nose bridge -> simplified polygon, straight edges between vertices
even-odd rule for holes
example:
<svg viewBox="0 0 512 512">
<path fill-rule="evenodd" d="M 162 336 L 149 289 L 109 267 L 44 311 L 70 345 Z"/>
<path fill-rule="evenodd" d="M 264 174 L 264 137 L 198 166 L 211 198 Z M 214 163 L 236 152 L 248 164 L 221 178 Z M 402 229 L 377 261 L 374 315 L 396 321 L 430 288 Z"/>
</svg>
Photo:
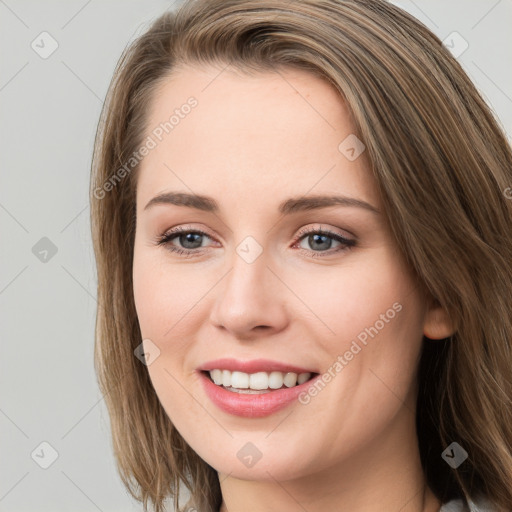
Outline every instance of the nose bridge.
<svg viewBox="0 0 512 512">
<path fill-rule="evenodd" d="M 248 299 L 252 302 L 261 297 L 265 294 L 265 289 L 268 285 L 268 275 L 269 271 L 267 266 L 269 262 L 268 254 L 262 249 L 264 248 L 253 239 L 251 240 L 245 240 L 237 246 L 232 259 L 232 268 L 227 280 L 227 287 L 230 293 L 241 296 L 240 298 Z"/>
<path fill-rule="evenodd" d="M 231 267 L 232 269 L 227 277 L 225 296 L 233 301 L 229 306 L 233 309 L 239 309 L 241 313 L 246 309 L 251 308 L 255 311 L 265 303 L 268 299 L 267 295 L 271 284 L 269 282 L 271 273 L 268 268 L 269 261 L 268 252 L 253 238 L 246 237 L 236 248 L 231 261 Z"/>
</svg>

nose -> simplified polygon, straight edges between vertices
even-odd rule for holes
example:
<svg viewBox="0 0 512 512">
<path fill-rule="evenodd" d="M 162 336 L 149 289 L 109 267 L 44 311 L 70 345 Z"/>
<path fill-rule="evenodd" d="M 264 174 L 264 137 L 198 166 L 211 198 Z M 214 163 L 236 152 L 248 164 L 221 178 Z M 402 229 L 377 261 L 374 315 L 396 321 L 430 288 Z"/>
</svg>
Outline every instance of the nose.
<svg viewBox="0 0 512 512">
<path fill-rule="evenodd" d="M 234 254 L 232 267 L 216 288 L 217 293 L 211 313 L 210 320 L 217 328 L 225 330 L 238 339 L 254 339 L 260 337 L 267 337 L 278 332 L 286 327 L 288 320 L 286 305 L 288 291 L 288 299 L 291 294 L 286 286 L 270 266 L 264 250 L 261 255 L 250 263 L 238 254 Z"/>
</svg>

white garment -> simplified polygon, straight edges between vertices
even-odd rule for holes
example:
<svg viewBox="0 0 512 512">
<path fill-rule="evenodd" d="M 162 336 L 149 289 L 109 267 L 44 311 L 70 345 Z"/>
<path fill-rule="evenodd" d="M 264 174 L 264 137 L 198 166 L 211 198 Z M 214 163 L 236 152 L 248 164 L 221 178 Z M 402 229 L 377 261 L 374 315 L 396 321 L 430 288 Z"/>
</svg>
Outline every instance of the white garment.
<svg viewBox="0 0 512 512">
<path fill-rule="evenodd" d="M 492 505 L 488 500 L 484 498 L 480 498 L 469 502 L 469 509 L 463 506 L 463 502 L 459 499 L 450 501 L 446 503 L 440 508 L 439 512 L 495 512 L 495 509 Z"/>
</svg>

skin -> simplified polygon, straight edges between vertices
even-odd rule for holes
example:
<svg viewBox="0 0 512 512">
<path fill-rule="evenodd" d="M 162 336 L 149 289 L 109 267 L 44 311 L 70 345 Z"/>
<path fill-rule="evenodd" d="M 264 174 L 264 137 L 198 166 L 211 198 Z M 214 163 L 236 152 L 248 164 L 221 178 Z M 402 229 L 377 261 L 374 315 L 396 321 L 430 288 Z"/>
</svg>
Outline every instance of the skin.
<svg viewBox="0 0 512 512">
<path fill-rule="evenodd" d="M 161 352 L 148 369 L 154 389 L 171 421 L 199 456 L 218 471 L 223 498 L 222 512 L 374 511 L 437 512 L 441 505 L 426 485 L 420 462 L 415 425 L 416 374 L 423 335 L 440 339 L 453 333 L 446 314 L 423 296 L 392 239 L 365 153 L 351 162 L 337 149 L 341 141 L 355 132 L 348 109 L 332 87 L 306 72 L 286 69 L 247 76 L 230 68 L 188 66 L 180 68 L 158 88 L 150 107 L 146 136 L 192 95 L 199 103 L 142 161 L 137 186 L 137 221 L 133 269 L 135 303 L 143 339 L 149 339 Z M 357 336 L 375 323 L 396 302 L 403 307 L 306 406 L 297 402 L 276 413 L 259 419 L 241 418 L 221 411 L 206 397 L 195 370 L 201 364 L 224 356 L 244 360 L 266 358 L 326 372 Z M 368 202 L 380 211 L 378 215 L 359 207 L 339 205 L 282 216 L 276 206 L 285 199 L 313 194 L 342 194 Z M 195 256 L 183 257 L 154 242 L 175 226 L 208 232 Z M 220 204 L 218 214 L 166 203 L 143 209 L 153 196 L 170 191 L 210 195 Z M 316 245 L 307 235 L 295 239 L 303 227 L 328 229 L 357 242 L 355 246 L 335 253 L 342 245 L 330 237 Z M 246 236 L 253 236 L 264 252 L 250 265 L 235 250 Z M 263 455 L 250 469 L 237 458 L 237 452 L 250 441 Z M 179 248 L 196 247 L 186 240 L 177 237 L 169 244 Z"/>
</svg>

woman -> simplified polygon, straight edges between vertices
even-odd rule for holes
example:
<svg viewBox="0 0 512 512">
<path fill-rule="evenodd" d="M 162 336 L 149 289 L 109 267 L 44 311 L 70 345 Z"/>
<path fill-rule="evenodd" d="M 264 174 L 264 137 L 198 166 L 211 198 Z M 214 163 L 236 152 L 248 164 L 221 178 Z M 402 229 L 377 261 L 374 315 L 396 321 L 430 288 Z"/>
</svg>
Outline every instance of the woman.
<svg viewBox="0 0 512 512">
<path fill-rule="evenodd" d="M 116 69 L 98 130 L 91 181 L 91 224 L 98 271 L 96 370 L 110 412 L 114 449 L 122 479 L 134 497 L 161 512 L 166 498 L 174 498 L 174 509 L 211 512 L 323 510 L 434 512 L 512 509 L 512 335 L 512 200 L 512 154 L 501 129 L 466 74 L 434 34 L 407 13 L 380 0 L 258 0 L 201 0 L 184 4 L 177 13 L 165 13 L 125 52 Z M 183 483 L 191 499 L 180 509 L 179 491 Z"/>
</svg>

